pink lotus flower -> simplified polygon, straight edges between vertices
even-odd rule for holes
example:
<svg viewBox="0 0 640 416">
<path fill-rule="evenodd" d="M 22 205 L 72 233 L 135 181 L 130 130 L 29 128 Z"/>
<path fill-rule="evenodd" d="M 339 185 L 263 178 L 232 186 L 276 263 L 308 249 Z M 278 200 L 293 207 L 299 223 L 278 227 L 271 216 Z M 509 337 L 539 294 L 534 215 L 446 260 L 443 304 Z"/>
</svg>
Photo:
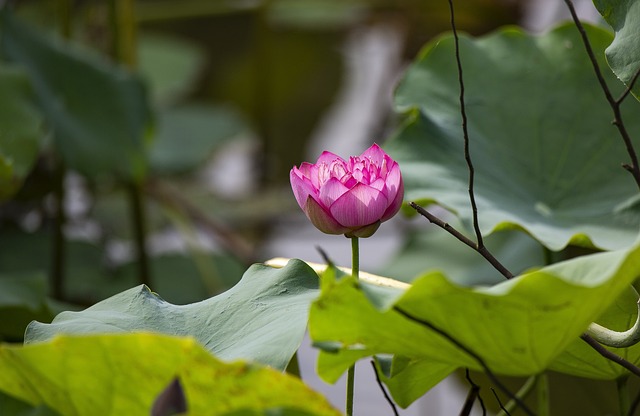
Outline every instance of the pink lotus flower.
<svg viewBox="0 0 640 416">
<path fill-rule="evenodd" d="M 296 199 L 299 205 L 316 228 L 327 234 L 344 234 L 348 237 L 369 237 L 376 231 L 380 224 L 394 216 L 401 207 L 404 191 L 402 177 L 398 164 L 385 153 L 376 143 L 358 157 L 350 157 L 348 161 L 330 152 L 324 151 L 315 164 L 305 162 L 290 171 L 290 181 Z"/>
</svg>

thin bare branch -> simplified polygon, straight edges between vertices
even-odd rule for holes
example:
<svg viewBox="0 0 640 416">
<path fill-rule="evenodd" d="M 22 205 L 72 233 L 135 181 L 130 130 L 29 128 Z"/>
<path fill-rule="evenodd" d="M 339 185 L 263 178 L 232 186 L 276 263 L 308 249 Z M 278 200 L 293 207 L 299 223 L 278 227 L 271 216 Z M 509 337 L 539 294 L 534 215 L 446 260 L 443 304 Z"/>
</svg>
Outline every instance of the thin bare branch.
<svg viewBox="0 0 640 416">
<path fill-rule="evenodd" d="M 486 416 L 486 408 L 483 400 L 480 394 L 480 386 L 473 381 L 470 376 L 470 371 L 467 367 L 465 370 L 465 377 L 469 383 L 471 387 L 468 394 L 463 407 L 459 416 L 470 415 L 471 411 L 476 400 L 480 403 L 482 410 L 483 416 Z"/>
<path fill-rule="evenodd" d="M 590 60 L 599 83 L 614 114 L 613 124 L 618 128 L 619 133 L 624 141 L 627 152 L 631 160 L 631 164 L 623 164 L 623 167 L 632 174 L 637 185 L 640 189 L 640 167 L 638 163 L 638 158 L 631 139 L 622 118 L 620 107 L 622 100 L 629 92 L 625 92 L 619 100 L 615 100 L 606 82 L 598 64 L 595 54 L 592 48 L 586 32 L 578 17 L 573 4 L 571 0 L 564 0 L 569 10 L 573 20 L 580 34 L 587 53 Z M 638 75 L 636 74 L 633 81 L 634 82 Z M 629 91 L 631 88 L 632 82 L 630 84 Z"/>
<path fill-rule="evenodd" d="M 393 412 L 394 416 L 399 416 L 399 414 L 394 402 L 393 401 L 389 396 L 384 387 L 379 377 L 377 369 L 374 360 L 371 360 L 371 364 L 376 378 L 376 381 L 379 387 L 382 392 L 384 397 L 389 404 Z"/>
<path fill-rule="evenodd" d="M 443 221 L 419 205 L 413 202 L 409 202 L 409 205 L 413 208 L 420 214 L 426 218 L 432 223 L 440 227 L 480 254 L 498 271 L 506 278 L 509 279 L 513 278 L 514 276 L 508 269 L 497 260 L 485 246 L 480 246 L 465 236 L 449 224 Z"/>
<path fill-rule="evenodd" d="M 587 334 L 583 334 L 580 338 L 583 340 L 595 350 L 602 356 L 607 359 L 623 367 L 628 370 L 636 376 L 640 377 L 640 368 L 636 366 L 622 357 L 610 351 L 593 338 Z"/>
<path fill-rule="evenodd" d="M 454 37 L 455 45 L 455 54 L 457 66 L 460 91 L 459 97 L 460 105 L 460 109 L 462 120 L 462 126 L 464 142 L 464 154 L 469 173 L 469 177 L 468 190 L 473 219 L 473 226 L 479 248 L 484 248 L 484 243 L 483 238 L 479 226 L 478 213 L 474 190 L 474 185 L 475 171 L 470 154 L 469 143 L 468 124 L 466 112 L 465 97 L 465 89 L 462 64 L 460 54 L 459 39 L 457 29 L 455 23 L 455 15 L 454 11 L 453 0 L 449 0 L 449 5 L 451 26 Z"/>
<path fill-rule="evenodd" d="M 491 388 L 492 391 L 497 401 L 502 412 L 504 412 L 507 416 L 511 416 L 507 409 L 504 407 L 495 389 Z"/>
</svg>

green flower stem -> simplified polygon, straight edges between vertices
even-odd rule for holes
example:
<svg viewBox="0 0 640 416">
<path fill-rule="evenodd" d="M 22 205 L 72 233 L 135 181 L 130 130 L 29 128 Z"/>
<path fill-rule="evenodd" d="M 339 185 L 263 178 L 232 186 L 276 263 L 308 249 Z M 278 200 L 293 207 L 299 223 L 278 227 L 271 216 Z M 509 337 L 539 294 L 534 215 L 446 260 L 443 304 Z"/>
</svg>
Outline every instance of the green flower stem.
<svg viewBox="0 0 640 416">
<path fill-rule="evenodd" d="M 352 248 L 352 274 L 354 278 L 358 279 L 359 277 L 359 238 L 357 237 L 353 237 L 351 238 Z"/>
<path fill-rule="evenodd" d="M 536 385 L 538 381 L 539 375 L 535 375 L 530 377 L 529 377 L 523 385 L 518 391 L 515 396 L 520 400 L 524 401 L 533 390 Z M 518 406 L 517 400 L 511 399 L 497 415 L 498 416 L 506 416 L 515 411 Z"/>
<path fill-rule="evenodd" d="M 550 416 L 549 388 L 548 377 L 544 372 L 538 376 L 537 384 L 536 382 L 537 389 L 538 415 L 541 416 Z"/>
<path fill-rule="evenodd" d="M 346 416 L 353 416 L 354 383 L 355 379 L 355 364 L 349 368 L 347 375 L 347 382 L 346 405 Z M 354 278 L 358 279 L 359 273 L 359 241 L 358 237 L 351 237 L 352 251 L 352 274 Z"/>
</svg>

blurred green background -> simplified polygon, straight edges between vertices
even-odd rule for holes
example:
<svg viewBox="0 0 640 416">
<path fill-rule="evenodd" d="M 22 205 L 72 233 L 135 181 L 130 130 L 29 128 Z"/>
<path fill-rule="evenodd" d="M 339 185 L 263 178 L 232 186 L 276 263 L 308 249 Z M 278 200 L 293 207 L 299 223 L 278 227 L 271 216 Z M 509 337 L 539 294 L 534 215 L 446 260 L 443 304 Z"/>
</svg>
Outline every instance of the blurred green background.
<svg viewBox="0 0 640 416">
<path fill-rule="evenodd" d="M 367 132 L 353 132 L 381 142 L 399 121 L 390 111 L 390 92 L 397 77 L 426 41 L 450 27 L 447 1 L 395 0 L 277 0 L 255 1 L 191 0 L 102 1 L 26 0 L 3 2 L 0 17 L 0 317 L 0 339 L 21 340 L 23 327 L 32 319 L 47 321 L 59 310 L 84 307 L 142 282 L 173 303 L 189 303 L 215 295 L 236 283 L 249 263 L 263 260 L 264 245 L 279 220 L 299 211 L 287 185 L 290 166 L 309 159 L 309 149 L 320 126 L 342 98 L 341 92 L 361 79 L 348 74 L 348 46 L 358 34 L 378 27 L 394 37 L 397 60 L 391 67 L 394 76 L 384 79 L 389 95 L 377 94 L 382 110 Z M 501 0 L 456 1 L 458 27 L 475 35 L 519 21 L 525 2 Z"/>
</svg>

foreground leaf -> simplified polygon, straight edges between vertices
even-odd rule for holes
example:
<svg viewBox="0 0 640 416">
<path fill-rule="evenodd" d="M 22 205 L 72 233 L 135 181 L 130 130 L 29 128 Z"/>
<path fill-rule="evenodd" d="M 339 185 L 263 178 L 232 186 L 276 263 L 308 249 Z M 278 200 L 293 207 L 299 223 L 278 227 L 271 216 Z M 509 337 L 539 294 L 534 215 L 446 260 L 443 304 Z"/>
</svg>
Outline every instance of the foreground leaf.
<svg viewBox="0 0 640 416">
<path fill-rule="evenodd" d="M 483 370 L 476 360 L 422 324 L 406 318 L 394 309 L 399 308 L 415 317 L 432 323 L 478 354 L 493 372 L 505 375 L 522 376 L 536 374 L 548 368 L 555 359 L 584 332 L 588 325 L 604 312 L 640 273 L 640 247 L 629 250 L 591 255 L 560 263 L 523 275 L 491 287 L 466 288 L 453 284 L 442 274 L 435 272 L 424 275 L 402 294 L 382 295 L 383 287 L 372 291 L 368 285 L 348 277 L 333 283 L 323 281 L 322 295 L 312 306 L 310 317 L 310 334 L 315 343 L 322 348 L 318 363 L 318 372 L 326 381 L 333 382 L 359 358 L 384 353 L 406 357 L 419 363 L 424 360 L 461 367 Z M 602 377 L 586 368 L 582 376 Z M 370 300 L 384 299 L 374 303 L 388 306 L 377 309 Z"/>
<path fill-rule="evenodd" d="M 607 249 L 619 249 L 631 246 L 637 237 L 640 224 L 640 207 L 632 177 L 619 165 L 628 159 L 623 143 L 611 121 L 611 111 L 600 89 L 575 26 L 565 25 L 540 36 L 529 35 L 518 29 L 508 28 L 483 38 L 460 38 L 461 57 L 464 68 L 470 147 L 476 174 L 475 189 L 481 231 L 485 235 L 504 228 L 523 229 L 552 250 L 558 251 L 570 243 Z M 459 216 L 470 230 L 472 219 L 468 193 L 468 172 L 464 158 L 459 103 L 459 89 L 452 36 L 445 36 L 429 44 L 406 74 L 396 91 L 396 105 L 399 110 L 412 112 L 411 118 L 386 148 L 402 167 L 407 199 L 423 203 L 436 202 Z M 640 103 L 627 99 L 622 108 L 631 137 L 640 137 Z M 587 31 L 600 62 L 604 64 L 603 50 L 612 41 L 611 33 L 588 25 Z M 616 94 L 624 88 L 612 73 L 605 73 L 607 80 Z"/>
<path fill-rule="evenodd" d="M 223 359 L 249 359 L 284 370 L 302 340 L 306 328 L 309 304 L 318 294 L 318 278 L 315 272 L 300 260 L 293 260 L 283 269 L 275 269 L 261 265 L 254 265 L 248 269 L 240 282 L 228 291 L 201 302 L 180 306 L 168 303 L 144 286 L 139 286 L 121 293 L 96 304 L 81 312 L 63 312 L 56 317 L 51 324 L 31 323 L 27 329 L 24 342 L 30 343 L 47 340 L 58 334 L 116 333 L 140 331 L 152 331 L 173 335 L 194 337 L 211 352 Z"/>
<path fill-rule="evenodd" d="M 74 337 L 62 336 L 47 342 L 24 346 L 0 345 L 0 390 L 31 404 L 44 404 L 64 415 L 148 415 L 154 400 L 175 377 L 179 378 L 186 395 L 190 415 L 221 414 L 242 409 L 260 410 L 275 407 L 289 407 L 302 409 L 313 415 L 339 415 L 325 399 L 305 386 L 300 380 L 271 369 L 241 362 L 225 363 L 212 356 L 194 340 L 147 333 Z"/>
</svg>

